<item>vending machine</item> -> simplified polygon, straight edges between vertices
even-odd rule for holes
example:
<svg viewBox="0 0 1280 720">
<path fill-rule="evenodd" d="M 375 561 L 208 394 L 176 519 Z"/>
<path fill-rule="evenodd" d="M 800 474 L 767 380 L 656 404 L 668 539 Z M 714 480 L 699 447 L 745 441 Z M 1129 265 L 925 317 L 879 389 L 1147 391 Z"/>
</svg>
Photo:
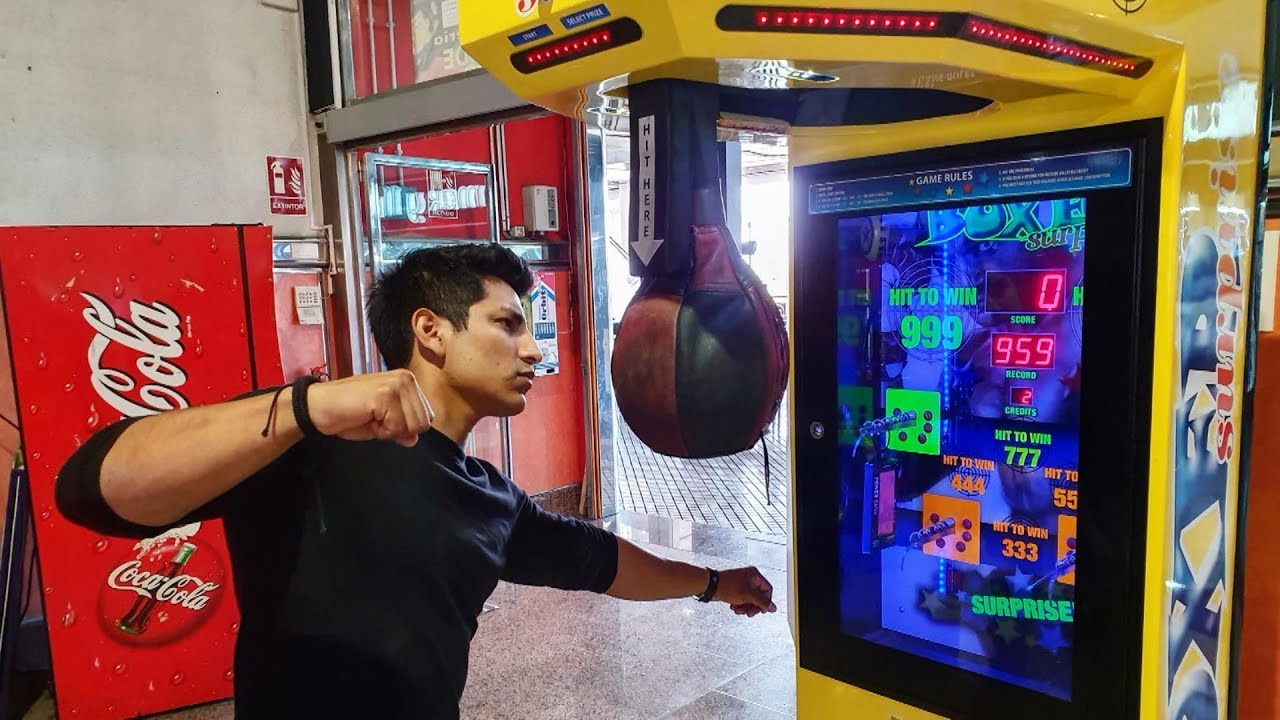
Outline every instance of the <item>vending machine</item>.
<svg viewBox="0 0 1280 720">
<path fill-rule="evenodd" d="M 280 351 L 276 334 L 270 227 L 45 227 L 0 229 L 0 284 L 9 357 L 3 380 L 16 395 L 16 418 L 29 481 L 43 605 L 52 662 L 53 688 L 60 718 L 130 718 L 233 696 L 233 652 L 240 623 L 231 570 L 220 521 L 196 523 L 141 540 L 100 536 L 71 523 L 57 509 L 54 497 L 55 474 L 84 439 L 116 420 L 226 400 L 252 389 L 281 383 Z"/>
<path fill-rule="evenodd" d="M 586 120 L 617 114 L 630 97 L 630 133 L 651 137 L 631 183 L 655 185 L 657 228 L 671 209 L 662 169 L 716 135 L 694 132 L 664 147 L 662 124 L 692 113 L 715 130 L 786 133 L 791 155 L 791 585 L 799 719 L 950 720 L 1002 717 L 1215 720 L 1232 714 L 1243 580 L 1239 554 L 1247 485 L 1254 265 L 1273 71 L 1263 47 L 1277 32 L 1276 4 L 1238 0 L 1067 0 L 837 2 L 688 0 L 553 0 L 482 14 L 478 3 L 460 5 L 463 48 L 514 92 L 544 107 Z M 653 88 L 677 88 L 700 101 L 656 114 L 638 102 Z"/>
</svg>

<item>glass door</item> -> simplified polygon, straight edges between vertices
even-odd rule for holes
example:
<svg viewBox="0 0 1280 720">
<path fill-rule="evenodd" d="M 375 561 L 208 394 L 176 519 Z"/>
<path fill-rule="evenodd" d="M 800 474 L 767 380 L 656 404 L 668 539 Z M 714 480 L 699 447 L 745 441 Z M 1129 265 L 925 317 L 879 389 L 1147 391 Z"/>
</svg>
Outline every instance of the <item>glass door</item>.
<svg viewBox="0 0 1280 720">
<path fill-rule="evenodd" d="M 468 242 L 498 242 L 500 235 L 492 166 L 487 164 L 376 153 L 368 153 L 363 156 L 364 197 L 367 210 L 370 268 L 373 279 L 391 269 L 408 253 L 419 248 Z M 510 425 L 508 419 L 486 418 L 475 429 L 464 448 L 468 454 L 484 459 L 512 478 Z M 377 358 L 377 353 L 371 334 L 365 332 L 366 357 Z"/>
</svg>

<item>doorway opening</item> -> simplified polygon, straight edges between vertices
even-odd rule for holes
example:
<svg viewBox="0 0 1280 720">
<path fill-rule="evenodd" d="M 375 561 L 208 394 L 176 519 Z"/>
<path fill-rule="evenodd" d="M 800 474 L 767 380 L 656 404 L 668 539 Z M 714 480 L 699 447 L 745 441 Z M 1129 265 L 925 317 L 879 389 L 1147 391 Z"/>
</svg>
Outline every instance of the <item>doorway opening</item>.
<svg viewBox="0 0 1280 720">
<path fill-rule="evenodd" d="M 659 455 L 638 440 L 613 402 L 607 404 L 612 416 L 613 443 L 601 442 L 602 450 L 612 444 L 614 500 L 617 510 L 729 529 L 783 541 L 788 532 L 788 430 L 787 400 L 760 442 L 747 451 L 722 458 L 691 460 Z M 754 270 L 786 317 L 789 287 L 790 257 L 789 230 L 790 195 L 787 138 L 781 135 L 722 131 L 720 147 L 727 224 L 747 264 Z M 594 275 L 607 278 L 610 341 L 640 283 L 630 275 L 628 261 L 630 194 L 630 137 L 625 131 L 603 131 L 605 252 L 595 257 Z"/>
</svg>

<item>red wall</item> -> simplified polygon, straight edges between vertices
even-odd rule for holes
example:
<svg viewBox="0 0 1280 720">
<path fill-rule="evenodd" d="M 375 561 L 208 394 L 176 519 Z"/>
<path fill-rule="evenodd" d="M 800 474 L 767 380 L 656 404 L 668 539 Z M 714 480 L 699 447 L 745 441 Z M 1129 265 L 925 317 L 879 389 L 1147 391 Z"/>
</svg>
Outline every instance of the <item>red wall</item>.
<svg viewBox="0 0 1280 720">
<path fill-rule="evenodd" d="M 408 156 L 490 164 L 491 158 L 488 126 L 458 132 L 413 139 L 401 143 L 402 153 Z"/>
<path fill-rule="evenodd" d="M 507 171 L 510 200 L 510 220 L 512 225 L 525 225 L 522 188 L 531 185 L 549 185 L 557 187 L 562 200 L 566 200 L 573 168 L 567 139 L 572 123 L 559 116 L 546 116 L 529 120 L 507 123 L 504 130 L 508 165 Z M 569 234 L 565 231 L 568 227 L 568 203 L 561 201 L 559 215 L 561 232 L 547 234 L 551 240 L 568 240 Z"/>
<path fill-rule="evenodd" d="M 557 318 L 559 334 L 560 373 L 538 378 L 530 395 L 528 409 L 512 420 L 514 479 L 526 492 L 535 493 L 581 483 L 585 469 L 583 386 L 579 299 L 571 271 L 559 270 L 552 273 L 552 284 L 557 297 Z M 505 130 L 511 225 L 524 225 L 522 188 L 528 185 L 549 185 L 557 187 L 560 199 L 560 233 L 549 234 L 550 241 L 570 241 L 568 215 L 572 170 L 568 139 L 572 122 L 559 116 L 548 116 L 529 120 L 506 123 Z"/>
<path fill-rule="evenodd" d="M 557 318 L 559 334 L 560 374 L 537 378 L 529 397 L 528 410 L 512 419 L 514 481 L 530 494 L 581 483 L 585 469 L 583 376 L 581 354 L 581 337 L 577 326 L 578 310 L 570 286 L 570 272 L 558 271 L 553 274 L 553 284 L 557 297 Z"/>
<path fill-rule="evenodd" d="M 298 286 L 313 286 L 322 284 L 322 277 L 317 273 L 276 272 L 275 276 L 276 322 L 284 380 L 289 382 L 301 376 L 313 374 L 332 375 L 334 370 L 328 367 L 325 360 L 325 338 L 323 325 L 300 325 L 294 303 L 294 288 Z M 326 317 L 332 317 L 332 307 L 326 298 Z"/>
</svg>

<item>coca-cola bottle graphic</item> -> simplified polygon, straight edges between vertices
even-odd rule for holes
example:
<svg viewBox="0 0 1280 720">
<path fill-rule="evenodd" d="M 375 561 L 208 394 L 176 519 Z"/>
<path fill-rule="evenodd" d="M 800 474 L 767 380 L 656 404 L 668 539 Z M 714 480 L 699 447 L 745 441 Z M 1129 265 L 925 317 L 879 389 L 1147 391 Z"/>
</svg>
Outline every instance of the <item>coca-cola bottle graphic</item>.
<svg viewBox="0 0 1280 720">
<path fill-rule="evenodd" d="M 145 633 L 151 614 L 157 602 L 154 591 L 147 596 L 140 596 L 136 599 L 128 612 L 120 619 L 118 626 L 120 630 L 130 634 L 139 635 Z M 196 550 L 196 545 L 184 542 L 179 551 L 161 573 L 167 580 L 171 580 L 181 572 Z"/>
</svg>

